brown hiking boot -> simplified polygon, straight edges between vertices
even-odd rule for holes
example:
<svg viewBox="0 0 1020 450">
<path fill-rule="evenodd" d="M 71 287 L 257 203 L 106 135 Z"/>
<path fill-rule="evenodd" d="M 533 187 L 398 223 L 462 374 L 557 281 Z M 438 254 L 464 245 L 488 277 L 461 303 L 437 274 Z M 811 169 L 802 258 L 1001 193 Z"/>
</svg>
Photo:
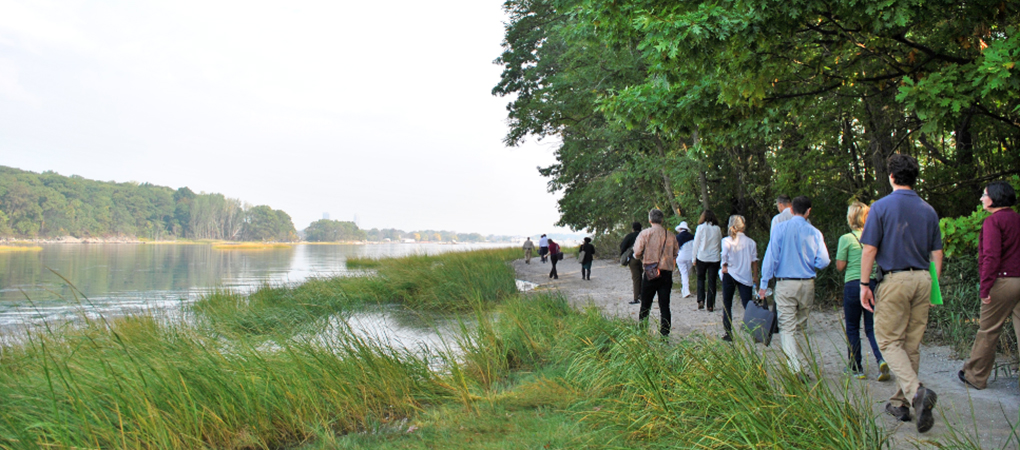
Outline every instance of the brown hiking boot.
<svg viewBox="0 0 1020 450">
<path fill-rule="evenodd" d="M 917 428 L 918 432 L 926 432 L 932 428 L 934 421 L 932 410 L 936 406 L 937 396 L 935 392 L 922 386 L 920 386 L 912 401 L 912 405 L 917 415 Z"/>
<path fill-rule="evenodd" d="M 909 422 L 911 419 L 909 408 L 906 406 L 893 407 L 890 401 L 889 403 L 886 404 L 886 412 L 891 415 L 895 417 L 899 420 L 903 422 Z"/>
</svg>

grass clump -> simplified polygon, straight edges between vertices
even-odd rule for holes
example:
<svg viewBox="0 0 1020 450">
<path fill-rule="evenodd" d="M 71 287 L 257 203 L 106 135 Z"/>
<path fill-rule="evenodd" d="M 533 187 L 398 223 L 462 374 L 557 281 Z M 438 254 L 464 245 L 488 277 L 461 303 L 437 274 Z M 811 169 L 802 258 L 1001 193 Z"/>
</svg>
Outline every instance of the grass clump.
<svg viewBox="0 0 1020 450">
<path fill-rule="evenodd" d="M 42 251 L 42 246 L 33 246 L 11 245 L 0 245 L 0 253 L 28 252 L 33 252 Z"/>
<path fill-rule="evenodd" d="M 244 243 L 231 243 L 213 244 L 212 248 L 219 250 L 255 250 L 278 249 L 289 249 L 293 247 L 291 244 L 279 243 L 246 242 Z"/>
</svg>

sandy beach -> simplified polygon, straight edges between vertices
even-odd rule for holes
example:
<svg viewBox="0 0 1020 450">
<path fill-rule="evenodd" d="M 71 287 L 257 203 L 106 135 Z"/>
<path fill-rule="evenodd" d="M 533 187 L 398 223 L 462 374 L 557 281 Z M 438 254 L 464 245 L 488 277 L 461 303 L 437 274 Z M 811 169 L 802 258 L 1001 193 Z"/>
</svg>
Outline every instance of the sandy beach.
<svg viewBox="0 0 1020 450">
<path fill-rule="evenodd" d="M 920 380 L 939 395 L 934 429 L 924 434 L 917 433 L 914 422 L 902 423 L 885 412 L 885 404 L 896 389 L 895 381 L 879 382 L 876 362 L 862 332 L 862 343 L 867 380 L 848 379 L 843 373 L 847 356 L 841 308 L 820 308 L 816 305 L 811 312 L 808 325 L 808 338 L 822 375 L 836 386 L 849 381 L 852 388 L 863 389 L 872 400 L 874 412 L 892 433 L 892 448 L 906 448 L 927 447 L 926 440 L 939 438 L 947 434 L 946 423 L 952 423 L 958 433 L 963 433 L 983 448 L 1002 448 L 1010 437 L 1011 429 L 1020 419 L 1020 391 L 1015 367 L 1011 367 L 1010 373 L 992 377 L 984 390 L 969 389 L 956 378 L 964 361 L 955 358 L 947 346 L 921 345 Z M 555 291 L 563 294 L 574 307 L 581 308 L 592 306 L 599 308 L 608 316 L 637 321 L 638 306 L 627 303 L 632 299 L 630 271 L 613 260 L 594 260 L 590 282 L 581 279 L 580 266 L 571 254 L 558 264 L 559 280 L 549 279 L 550 265 L 534 257 L 528 265 L 523 259 L 512 262 L 519 279 L 537 284 L 536 291 Z M 679 276 L 677 272 L 670 307 L 672 315 L 672 342 L 699 334 L 715 340 L 721 345 L 732 345 L 718 339 L 723 335 L 721 285 L 713 314 L 697 308 L 695 297 L 681 298 Z M 772 357 L 783 358 L 777 335 L 771 347 L 757 346 Z M 744 314 L 738 296 L 734 301 L 735 326 Z M 653 302 L 650 329 L 657 330 L 658 306 Z M 1015 436 L 1005 448 L 1019 448 L 1018 440 Z M 691 279 L 692 293 L 696 282 Z"/>
</svg>

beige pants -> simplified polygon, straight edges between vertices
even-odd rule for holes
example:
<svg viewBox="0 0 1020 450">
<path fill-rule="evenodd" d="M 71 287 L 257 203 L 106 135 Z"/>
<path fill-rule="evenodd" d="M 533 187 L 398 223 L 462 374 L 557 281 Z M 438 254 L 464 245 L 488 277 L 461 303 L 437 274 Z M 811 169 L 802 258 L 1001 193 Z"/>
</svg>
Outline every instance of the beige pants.
<svg viewBox="0 0 1020 450">
<path fill-rule="evenodd" d="M 525 255 L 526 263 L 530 264 L 530 259 L 532 258 L 532 254 L 533 250 L 530 248 L 526 248 L 528 249 L 524 249 Z"/>
<path fill-rule="evenodd" d="M 806 352 L 810 351 L 805 338 L 805 329 L 807 324 L 809 308 L 812 306 L 814 298 L 814 279 L 807 280 L 781 280 L 776 282 L 775 299 L 779 322 L 781 345 L 783 350 L 787 357 L 790 369 L 796 373 L 800 373 L 807 367 Z"/>
<path fill-rule="evenodd" d="M 1020 342 L 1020 278 L 996 278 L 990 293 L 991 304 L 981 304 L 979 330 L 976 336 L 969 359 L 964 365 L 966 379 L 975 386 L 982 389 L 987 387 L 987 382 L 994 364 L 996 350 L 1001 330 L 1007 319 L 1012 318 L 1014 329 Z"/>
<path fill-rule="evenodd" d="M 898 389 L 890 400 L 893 405 L 911 407 L 911 402 L 920 384 L 918 373 L 920 358 L 919 347 L 927 325 L 930 306 L 931 277 L 928 271 L 906 271 L 886 275 L 876 292 L 876 308 L 874 318 L 874 329 L 877 342 L 884 358 L 896 378 Z"/>
</svg>

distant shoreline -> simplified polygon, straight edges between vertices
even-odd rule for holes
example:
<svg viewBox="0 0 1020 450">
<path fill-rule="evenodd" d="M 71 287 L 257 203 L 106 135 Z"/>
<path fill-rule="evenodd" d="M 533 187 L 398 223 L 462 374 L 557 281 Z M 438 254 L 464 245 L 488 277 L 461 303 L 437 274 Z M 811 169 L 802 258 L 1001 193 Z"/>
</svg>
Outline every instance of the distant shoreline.
<svg viewBox="0 0 1020 450">
<path fill-rule="evenodd" d="M 146 244 L 151 245 L 228 245 L 257 243 L 262 244 L 317 245 L 367 245 L 390 244 L 424 244 L 447 245 L 498 244 L 515 244 L 512 242 L 454 242 L 444 241 L 440 242 L 428 241 L 411 242 L 391 241 L 349 241 L 327 242 L 292 241 L 293 242 L 275 241 L 268 242 L 254 241 L 202 240 L 179 239 L 173 240 L 150 240 L 131 237 L 99 237 L 77 238 L 70 236 L 65 236 L 56 238 L 34 239 L 0 237 L 0 245 L 42 245 L 65 244 L 117 244 L 140 245 Z"/>
</svg>

